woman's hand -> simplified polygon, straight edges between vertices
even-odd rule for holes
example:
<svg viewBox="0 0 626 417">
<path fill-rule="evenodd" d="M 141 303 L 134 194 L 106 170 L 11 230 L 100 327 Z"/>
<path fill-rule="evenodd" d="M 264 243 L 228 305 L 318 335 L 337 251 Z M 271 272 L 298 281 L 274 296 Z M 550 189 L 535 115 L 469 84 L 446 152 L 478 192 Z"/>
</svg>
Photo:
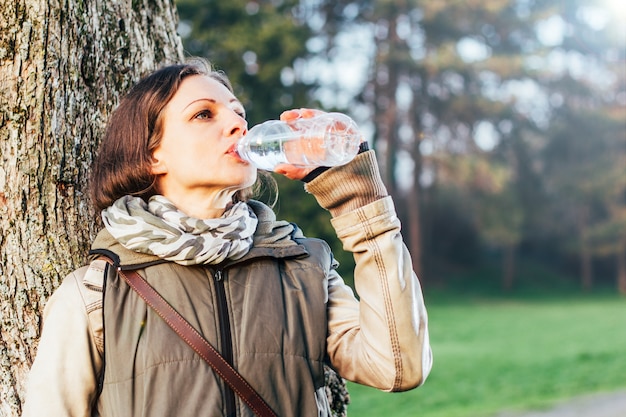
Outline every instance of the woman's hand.
<svg viewBox="0 0 626 417">
<path fill-rule="evenodd" d="M 300 180 L 317 167 L 305 167 L 286 164 L 280 164 L 275 167 L 274 172 L 284 175 L 293 180 Z M 280 117 L 280 121 L 289 122 L 302 118 L 311 118 L 320 114 L 324 113 L 323 111 L 314 109 L 305 109 L 298 109 L 288 110 L 282 113 Z"/>
</svg>

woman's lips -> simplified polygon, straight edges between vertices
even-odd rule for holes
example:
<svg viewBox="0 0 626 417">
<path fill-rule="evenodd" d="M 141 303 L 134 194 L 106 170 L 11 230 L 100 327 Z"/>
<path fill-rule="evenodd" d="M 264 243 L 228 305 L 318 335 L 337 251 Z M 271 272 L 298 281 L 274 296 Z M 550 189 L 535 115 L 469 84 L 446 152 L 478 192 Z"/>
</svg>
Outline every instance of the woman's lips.
<svg viewBox="0 0 626 417">
<path fill-rule="evenodd" d="M 237 145 L 236 143 L 231 146 L 228 149 L 226 153 L 234 157 L 243 162 L 249 162 L 243 159 L 242 159 L 237 150 Z"/>
</svg>

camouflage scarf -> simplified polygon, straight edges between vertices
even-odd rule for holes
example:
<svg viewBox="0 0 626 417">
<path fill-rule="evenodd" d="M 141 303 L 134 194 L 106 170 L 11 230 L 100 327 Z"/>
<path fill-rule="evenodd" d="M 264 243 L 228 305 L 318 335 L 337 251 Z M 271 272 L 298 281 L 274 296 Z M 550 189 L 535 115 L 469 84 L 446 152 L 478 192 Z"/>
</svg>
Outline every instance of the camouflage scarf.
<svg viewBox="0 0 626 417">
<path fill-rule="evenodd" d="M 150 198 L 148 203 L 137 197 L 127 196 L 118 199 L 113 205 L 102 211 L 102 217 L 106 228 L 116 240 L 128 249 L 138 252 L 155 255 L 161 258 L 184 265 L 207 264 L 216 264 L 228 259 L 240 259 L 250 250 L 258 219 L 246 203 L 240 202 L 228 208 L 220 218 L 200 220 L 190 217 L 181 212 L 165 197 L 157 195 Z"/>
</svg>

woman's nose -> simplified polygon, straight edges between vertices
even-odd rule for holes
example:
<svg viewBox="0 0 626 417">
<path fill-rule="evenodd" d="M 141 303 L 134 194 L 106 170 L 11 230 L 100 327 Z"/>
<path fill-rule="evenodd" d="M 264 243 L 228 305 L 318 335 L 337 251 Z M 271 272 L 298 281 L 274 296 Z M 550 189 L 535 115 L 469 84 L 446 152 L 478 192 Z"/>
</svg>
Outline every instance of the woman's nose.
<svg viewBox="0 0 626 417">
<path fill-rule="evenodd" d="M 227 135 L 232 136 L 238 135 L 239 136 L 244 136 L 247 132 L 247 122 L 244 117 L 234 112 L 232 114 L 232 119 L 229 123 L 227 130 Z"/>
</svg>

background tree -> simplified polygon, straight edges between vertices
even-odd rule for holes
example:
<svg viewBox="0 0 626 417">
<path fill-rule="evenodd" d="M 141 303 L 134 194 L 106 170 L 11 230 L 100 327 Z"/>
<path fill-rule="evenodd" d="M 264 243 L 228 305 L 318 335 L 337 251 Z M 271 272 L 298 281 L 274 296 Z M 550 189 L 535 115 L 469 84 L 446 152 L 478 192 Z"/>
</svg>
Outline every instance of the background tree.
<svg viewBox="0 0 626 417">
<path fill-rule="evenodd" d="M 303 106 L 312 102 L 309 92 L 312 88 L 311 83 L 297 76 L 297 67 L 308 55 L 306 45 L 310 31 L 305 22 L 304 10 L 300 8 L 298 0 L 272 1 L 256 1 L 240 0 L 222 1 L 178 0 L 176 4 L 181 18 L 181 26 L 186 54 L 206 57 L 218 68 L 224 70 L 235 84 L 237 95 L 246 107 L 248 120 L 251 125 L 271 118 L 276 119 L 282 111 L 295 106 Z"/>
<path fill-rule="evenodd" d="M 550 140 L 545 146 L 543 154 L 547 186 L 551 192 L 549 200 L 551 210 L 561 219 L 555 231 L 559 239 L 563 257 L 578 257 L 578 272 L 581 288 L 589 292 L 595 284 L 596 266 L 606 271 L 606 263 L 612 264 L 617 288 L 626 294 L 621 286 L 625 254 L 622 242 L 626 232 L 623 213 L 626 209 L 626 75 L 623 70 L 626 54 L 626 37 L 617 12 L 600 8 L 608 3 L 572 1 L 562 5 L 560 18 L 553 24 L 565 26 L 560 38 L 551 41 L 560 47 L 543 54 L 536 64 L 537 73 L 549 94 L 552 110 L 550 125 L 547 130 Z"/>
<path fill-rule="evenodd" d="M 87 172 L 102 131 L 103 123 L 123 92 L 144 73 L 167 61 L 178 61 L 182 55 L 182 45 L 176 33 L 177 17 L 172 3 L 166 0 L 125 2 L 117 1 L 102 2 L 23 0 L 0 0 L 0 9 L 0 230 L 0 416 L 19 416 L 26 373 L 33 359 L 40 328 L 40 317 L 44 304 L 64 275 L 85 262 L 89 244 L 95 232 L 96 213 L 91 210 L 87 200 Z"/>
<path fill-rule="evenodd" d="M 493 1 L 489 2 L 388 0 L 357 2 L 343 7 L 343 14 L 357 6 L 353 21 L 369 30 L 372 51 L 368 81 L 357 99 L 366 105 L 374 125 L 374 143 L 378 152 L 386 183 L 398 204 L 413 255 L 431 261 L 443 259 L 445 265 L 472 258 L 463 265 L 472 269 L 488 259 L 489 248 L 498 240 L 506 271 L 511 271 L 518 253 L 544 261 L 552 251 L 562 263 L 557 268 L 567 264 L 566 242 L 582 242 L 572 250 L 581 256 L 582 275 L 590 275 L 591 255 L 602 248 L 569 232 L 553 227 L 565 219 L 555 211 L 555 201 L 565 208 L 585 214 L 584 205 L 595 207 L 592 217 L 599 221 L 610 213 L 621 213 L 625 202 L 617 182 L 610 187 L 601 185 L 624 166 L 624 78 L 624 36 L 619 14 L 612 12 L 609 1 Z M 478 200 L 481 184 L 459 176 L 469 171 L 453 167 L 461 162 L 461 166 L 483 166 L 493 177 L 504 164 L 511 173 L 503 191 Z M 557 146 L 561 155 L 573 152 L 579 142 L 587 144 L 579 151 L 592 175 L 582 182 L 565 173 L 556 153 L 546 151 Z M 456 188 L 458 203 L 465 207 L 476 207 L 451 217 L 440 216 L 439 204 L 449 204 L 449 192 Z M 566 180 L 581 198 L 573 205 L 556 196 L 574 196 L 558 178 Z M 459 241 L 459 245 L 438 246 L 430 239 Z M 609 211 L 601 201 L 611 195 L 614 203 Z M 581 170 L 580 159 L 572 161 L 571 168 Z M 588 223 L 584 214 L 576 217 L 580 225 Z M 505 286 L 511 287 L 510 273 L 505 273 Z M 478 245 L 477 259 L 468 244 Z M 559 126 L 568 128 L 568 134 L 559 133 Z M 561 119 L 567 111 L 573 117 Z M 554 253 L 554 241 L 561 242 Z M 354 30 L 354 22 L 344 30 Z M 622 236 L 621 228 L 613 235 Z"/>
</svg>

